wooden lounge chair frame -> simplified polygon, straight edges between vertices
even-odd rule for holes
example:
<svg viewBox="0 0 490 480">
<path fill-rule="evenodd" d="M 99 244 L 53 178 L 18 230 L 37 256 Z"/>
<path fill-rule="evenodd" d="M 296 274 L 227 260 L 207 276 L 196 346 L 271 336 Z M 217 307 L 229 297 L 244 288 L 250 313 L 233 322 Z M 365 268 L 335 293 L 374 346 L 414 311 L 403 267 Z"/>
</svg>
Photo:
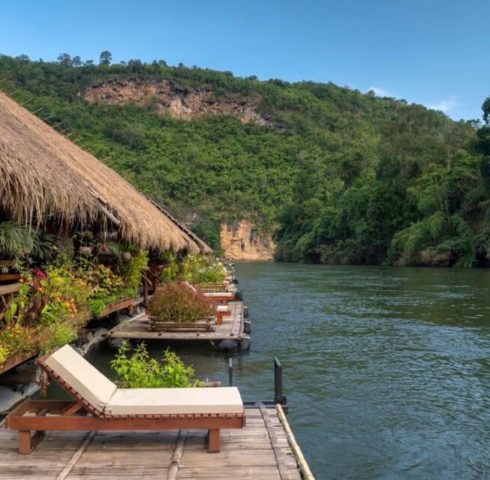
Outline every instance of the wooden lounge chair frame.
<svg viewBox="0 0 490 480">
<path fill-rule="evenodd" d="M 237 295 L 233 292 L 211 292 L 209 293 L 204 293 L 204 295 L 207 299 L 209 301 L 212 303 L 225 303 L 225 304 L 229 302 L 235 301 Z"/>
<path fill-rule="evenodd" d="M 216 308 L 216 325 L 222 325 L 223 321 L 223 318 L 226 316 L 231 316 L 231 311 L 228 306 L 226 311 L 220 310 L 217 308 L 223 305 L 217 305 Z"/>
<path fill-rule="evenodd" d="M 6 422 L 9 429 L 19 431 L 19 454 L 29 454 L 37 446 L 44 436 L 44 431 L 59 431 L 118 430 L 118 431 L 200 429 L 208 430 L 207 445 L 208 452 L 215 453 L 220 452 L 220 429 L 228 429 L 243 428 L 245 424 L 245 414 L 194 414 L 150 415 L 111 415 L 95 408 L 83 398 L 42 361 L 47 357 L 40 357 L 38 363 L 61 387 L 73 397 L 74 401 L 44 400 L 26 400 L 7 415 Z"/>
</svg>

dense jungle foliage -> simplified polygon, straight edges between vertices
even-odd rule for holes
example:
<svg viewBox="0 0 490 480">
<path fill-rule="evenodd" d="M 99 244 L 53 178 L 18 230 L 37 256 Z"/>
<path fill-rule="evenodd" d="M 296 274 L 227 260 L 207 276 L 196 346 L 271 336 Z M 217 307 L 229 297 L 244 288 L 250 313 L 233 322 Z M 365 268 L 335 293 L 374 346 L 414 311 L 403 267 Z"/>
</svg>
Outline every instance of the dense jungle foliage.
<svg viewBox="0 0 490 480">
<path fill-rule="evenodd" d="M 477 122 L 454 122 L 444 115 L 421 106 L 329 84 L 307 82 L 289 83 L 274 79 L 268 81 L 235 77 L 230 73 L 185 66 L 169 67 L 163 60 L 145 64 L 138 60 L 112 66 L 109 52 L 103 52 L 98 65 L 62 53 L 57 62 L 30 61 L 28 57 L 0 57 L 0 88 L 117 171 L 157 201 L 167 204 L 178 216 L 192 221 L 194 230 L 216 246 L 220 222 L 248 219 L 257 223 L 262 231 L 275 232 L 278 260 L 343 263 L 487 266 L 490 249 L 490 129 L 487 125 L 490 102 L 484 104 L 484 127 Z M 209 115 L 186 121 L 157 113 L 151 101 L 143 106 L 85 102 L 82 92 L 99 81 L 116 78 L 167 79 L 186 87 L 211 89 L 216 97 L 231 100 L 256 99 L 258 113 L 268 120 L 268 125 L 244 124 L 230 115 Z"/>
</svg>

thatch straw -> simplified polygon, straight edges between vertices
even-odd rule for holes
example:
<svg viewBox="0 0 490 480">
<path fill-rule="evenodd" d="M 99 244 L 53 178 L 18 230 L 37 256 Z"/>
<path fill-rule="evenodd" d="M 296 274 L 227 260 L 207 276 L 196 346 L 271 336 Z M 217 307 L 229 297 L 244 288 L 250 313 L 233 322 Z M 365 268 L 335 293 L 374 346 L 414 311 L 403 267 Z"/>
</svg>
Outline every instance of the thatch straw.
<svg viewBox="0 0 490 480">
<path fill-rule="evenodd" d="M 213 252 L 210 246 L 206 243 L 186 226 L 180 222 L 170 213 L 168 209 L 150 200 L 160 211 L 176 225 L 189 240 L 195 242 L 198 246 L 201 252 L 202 253 L 209 254 Z"/>
<path fill-rule="evenodd" d="M 144 249 L 171 250 L 175 251 L 185 249 L 194 253 L 207 250 L 170 218 L 149 201 L 118 174 L 47 125 L 35 116 L 0 92 L 0 206 L 18 221 L 30 224 L 43 224 L 52 219 L 64 225 L 92 225 L 96 223 L 105 232 L 116 232 L 120 239 L 130 242 Z"/>
</svg>

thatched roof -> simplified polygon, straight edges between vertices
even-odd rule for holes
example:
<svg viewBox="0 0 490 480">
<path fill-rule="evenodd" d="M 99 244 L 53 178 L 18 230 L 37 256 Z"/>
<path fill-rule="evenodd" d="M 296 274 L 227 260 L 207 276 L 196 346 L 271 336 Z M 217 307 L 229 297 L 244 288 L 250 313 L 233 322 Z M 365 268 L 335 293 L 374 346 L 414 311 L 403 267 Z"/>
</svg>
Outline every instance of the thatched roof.
<svg viewBox="0 0 490 480">
<path fill-rule="evenodd" d="M 185 249 L 195 253 L 206 250 L 197 241 L 141 194 L 117 173 L 67 139 L 35 116 L 0 92 L 0 207 L 18 221 L 30 224 L 42 224 L 52 219 L 64 224 L 98 225 L 108 232 L 115 231 L 121 239 L 135 244 L 144 249 L 171 250 L 175 251 Z"/>
<path fill-rule="evenodd" d="M 213 252 L 210 246 L 199 237 L 193 232 L 185 225 L 179 221 L 170 213 L 168 209 L 150 200 L 157 208 L 179 228 L 186 237 L 190 238 L 190 240 L 195 242 L 199 247 L 201 252 L 209 254 Z"/>
</svg>

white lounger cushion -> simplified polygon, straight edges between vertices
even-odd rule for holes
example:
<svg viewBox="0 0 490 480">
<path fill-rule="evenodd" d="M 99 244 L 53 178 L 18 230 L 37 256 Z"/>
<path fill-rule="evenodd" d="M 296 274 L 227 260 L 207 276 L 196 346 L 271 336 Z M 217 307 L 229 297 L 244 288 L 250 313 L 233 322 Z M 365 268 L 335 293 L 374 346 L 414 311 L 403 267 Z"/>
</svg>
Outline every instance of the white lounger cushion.
<svg viewBox="0 0 490 480">
<path fill-rule="evenodd" d="M 65 345 L 47 358 L 44 363 L 49 367 L 66 383 L 71 387 L 84 399 L 98 410 L 103 411 L 109 400 L 117 389 L 116 385 L 101 373 L 69 345 Z"/>
<path fill-rule="evenodd" d="M 242 414 L 244 410 L 243 403 L 238 388 L 234 387 L 217 387 L 215 388 L 159 388 L 137 389 L 118 389 L 111 398 L 106 408 L 105 413 L 113 415 L 143 415 L 192 414 Z"/>
<path fill-rule="evenodd" d="M 205 292 L 204 295 L 211 298 L 214 297 L 225 297 L 227 296 L 231 298 L 234 296 L 233 292 Z"/>
</svg>

